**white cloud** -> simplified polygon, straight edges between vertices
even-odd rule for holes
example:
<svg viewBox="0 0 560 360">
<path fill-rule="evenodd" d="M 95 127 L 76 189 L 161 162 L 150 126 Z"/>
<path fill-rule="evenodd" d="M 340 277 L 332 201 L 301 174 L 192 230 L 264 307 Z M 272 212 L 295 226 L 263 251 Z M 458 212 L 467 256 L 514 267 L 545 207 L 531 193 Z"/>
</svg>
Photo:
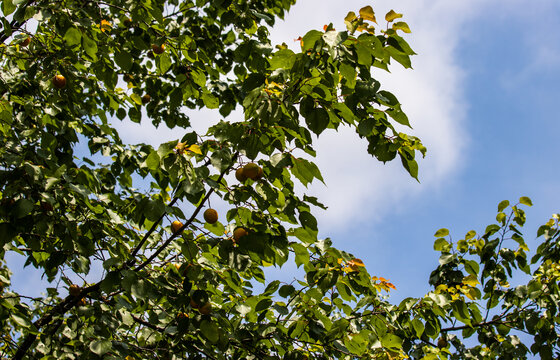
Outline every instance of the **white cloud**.
<svg viewBox="0 0 560 360">
<path fill-rule="evenodd" d="M 420 161 L 420 185 L 407 175 L 396 158 L 393 164 L 381 165 L 366 153 L 366 142 L 357 140 L 356 135 L 347 128 L 321 137 L 318 143 L 318 162 L 328 186 L 315 185 L 311 190 L 330 207 L 320 218 L 324 230 L 328 231 L 350 223 L 379 220 L 389 213 L 399 210 L 399 203 L 421 192 L 441 185 L 443 180 L 457 172 L 464 157 L 463 151 L 468 141 L 464 128 L 467 105 L 462 92 L 462 82 L 464 75 L 456 63 L 454 52 L 462 33 L 461 25 L 475 12 L 469 4 L 444 1 L 411 0 L 402 2 L 377 1 L 374 8 L 379 25 L 384 24 L 384 14 L 391 9 L 404 14 L 404 19 L 414 32 L 405 37 L 419 55 L 413 57 L 413 70 L 405 70 L 396 63 L 391 69 L 391 75 L 379 70 L 377 76 L 384 88 L 391 91 L 398 97 L 414 128 L 413 134 L 420 137 L 428 149 L 427 158 Z M 348 11 L 356 11 L 370 2 L 307 1 L 296 4 L 283 23 L 278 23 L 273 32 L 273 41 L 278 42 L 296 38 L 311 29 L 321 29 L 324 24 L 332 22 L 338 30 L 344 28 L 342 20 Z"/>
<path fill-rule="evenodd" d="M 419 55 L 412 58 L 414 70 L 406 70 L 396 64 L 391 68 L 392 74 L 387 74 L 380 70 L 377 75 L 384 88 L 393 92 L 400 100 L 414 127 L 413 134 L 420 137 L 428 149 L 427 158 L 420 161 L 420 185 L 406 174 L 398 160 L 386 165 L 380 164 L 366 153 L 366 143 L 359 140 L 354 132 L 347 128 L 321 136 L 317 144 L 319 156 L 317 162 L 323 173 L 328 187 L 318 183 L 308 191 L 319 196 L 330 209 L 319 215 L 324 231 L 346 225 L 351 221 L 376 221 L 391 212 L 399 210 L 398 204 L 404 199 L 441 185 L 441 181 L 456 173 L 464 159 L 463 151 L 468 140 L 463 127 L 466 111 L 461 85 L 464 74 L 456 64 L 454 53 L 462 32 L 462 24 L 475 13 L 475 3 L 442 1 L 408 0 L 397 3 L 385 0 L 376 2 L 374 9 L 380 25 L 384 23 L 384 14 L 391 9 L 404 14 L 403 20 L 408 22 L 413 32 L 407 39 Z M 293 40 L 312 29 L 322 29 L 323 25 L 332 22 L 338 30 L 344 29 L 343 19 L 348 11 L 358 11 L 361 7 L 371 4 L 367 1 L 348 2 L 310 0 L 297 3 L 283 21 L 278 21 L 272 32 L 273 43 L 285 42 L 292 47 L 298 46 Z M 117 128 L 126 142 L 146 142 L 156 146 L 163 141 L 179 138 L 184 134 L 161 126 L 158 130 L 145 120 L 142 124 L 116 123 Z M 193 126 L 196 130 L 202 130 L 219 118 L 217 112 L 199 111 L 192 114 Z"/>
</svg>

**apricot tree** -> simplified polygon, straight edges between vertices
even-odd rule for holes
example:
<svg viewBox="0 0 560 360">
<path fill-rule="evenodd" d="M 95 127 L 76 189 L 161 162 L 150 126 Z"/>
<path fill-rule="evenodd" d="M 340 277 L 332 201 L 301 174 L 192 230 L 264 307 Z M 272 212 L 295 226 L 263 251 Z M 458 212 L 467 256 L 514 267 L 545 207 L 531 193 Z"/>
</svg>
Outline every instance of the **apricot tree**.
<svg viewBox="0 0 560 360">
<path fill-rule="evenodd" d="M 499 223 L 479 238 L 472 234 L 455 244 L 438 237 L 436 249 L 442 251 L 441 265 L 430 277 L 436 289 L 427 296 L 392 305 L 379 294 L 393 286 L 385 279 L 370 276 L 359 259 L 333 247 L 329 239 L 320 239 L 312 208 L 322 206 L 318 199 L 296 192 L 294 184 L 324 180 L 314 162 L 313 138 L 347 125 L 368 142 L 367 152 L 384 163 L 398 157 L 413 178 L 419 174 L 415 156 L 426 152 L 419 139 L 396 130 L 396 124 L 411 126 L 395 95 L 383 90 L 374 75 L 395 61 L 408 68 L 413 52 L 401 35 L 410 31 L 401 14 L 390 11 L 379 28 L 373 9 L 368 6 L 346 15 L 344 32 L 329 25 L 301 36 L 298 52 L 268 40 L 269 28 L 290 8 L 294 0 L 142 1 L 104 0 L 80 1 L 2 0 L 0 99 L 0 259 L 0 354 L 12 359 L 133 359 L 154 358 L 177 359 L 328 359 L 469 356 L 501 354 L 524 355 L 528 350 L 508 334 L 510 327 L 537 334 L 533 351 L 546 355 L 557 350 L 557 222 L 549 222 L 542 232 L 548 237 L 539 250 L 541 265 L 527 288 L 503 289 L 513 266 L 529 272 L 517 227 L 525 218 L 516 205 L 512 217 L 499 215 Z M 30 298 L 10 283 L 10 271 L 4 261 L 7 253 L 18 253 L 45 277 L 45 296 Z M 151 123 L 176 130 L 178 139 L 156 146 L 124 143 L 114 125 L 117 121 Z M 306 276 L 289 284 L 265 278 L 264 266 L 281 266 L 292 257 Z M 217 110 L 223 119 L 202 132 L 192 129 L 190 119 L 202 108 Z M 202 220 L 211 199 L 224 201 L 229 209 L 214 222 Z M 453 332 L 462 331 L 463 338 L 478 333 L 481 346 L 467 349 Z M 492 319 L 480 312 L 483 298 L 490 308 L 503 307 Z M 502 245 L 510 232 L 520 248 L 506 252 Z M 254 290 L 260 282 L 265 290 Z"/>
</svg>

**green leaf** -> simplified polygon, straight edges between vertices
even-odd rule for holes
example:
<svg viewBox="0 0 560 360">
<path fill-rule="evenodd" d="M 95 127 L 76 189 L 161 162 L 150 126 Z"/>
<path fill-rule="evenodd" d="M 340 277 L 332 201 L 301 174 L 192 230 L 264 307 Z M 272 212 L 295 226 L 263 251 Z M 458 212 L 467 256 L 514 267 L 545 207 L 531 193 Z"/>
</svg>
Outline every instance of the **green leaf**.
<svg viewBox="0 0 560 360">
<path fill-rule="evenodd" d="M 322 38 L 323 33 L 319 31 L 315 30 L 311 30 L 303 36 L 302 43 L 303 41 L 303 49 L 305 50 L 312 49 L 315 47 L 315 43 L 320 39 Z"/>
<path fill-rule="evenodd" d="M 171 59 L 168 53 L 164 53 L 160 55 L 159 55 L 156 60 L 157 66 L 160 74 L 165 74 L 170 68 L 172 64 Z"/>
<path fill-rule="evenodd" d="M 76 45 L 81 44 L 81 31 L 76 28 L 70 27 L 67 31 L 64 36 L 64 40 L 69 47 Z"/>
<path fill-rule="evenodd" d="M 435 251 L 443 251 L 448 252 L 450 248 L 450 243 L 449 245 L 448 241 L 443 238 L 439 238 L 434 242 L 434 246 L 433 247 Z"/>
<path fill-rule="evenodd" d="M 213 343 L 217 343 L 219 339 L 219 330 L 217 325 L 213 322 L 205 320 L 203 320 L 200 325 L 200 329 L 202 333 L 209 341 Z"/>
<path fill-rule="evenodd" d="M 31 327 L 31 322 L 25 318 L 20 316 L 20 315 L 12 313 L 10 316 L 13 321 L 17 324 L 22 327 L 27 328 Z"/>
<path fill-rule="evenodd" d="M 504 200 L 500 202 L 498 206 L 498 212 L 502 212 L 504 209 L 508 207 L 510 203 L 509 202 L 508 200 Z"/>
<path fill-rule="evenodd" d="M 348 37 L 348 36 L 347 32 L 338 32 L 334 30 L 329 31 L 322 35 L 322 37 L 326 44 L 331 47 L 335 47 L 339 45 L 345 41 Z"/>
<path fill-rule="evenodd" d="M 112 345 L 111 341 L 107 340 L 96 340 L 92 342 L 91 342 L 89 346 L 90 350 L 97 355 L 101 356 L 107 353 L 112 350 Z"/>
<path fill-rule="evenodd" d="M 267 310 L 272 304 L 272 300 L 267 298 L 262 300 L 256 305 L 255 310 L 256 312 L 260 312 L 264 310 Z"/>
<path fill-rule="evenodd" d="M 328 126 L 330 122 L 328 112 L 323 108 L 314 108 L 305 116 L 306 123 L 311 131 L 318 135 L 322 133 Z"/>
<path fill-rule="evenodd" d="M 114 57 L 115 55 L 115 62 L 120 66 L 122 70 L 127 71 L 132 67 L 133 62 L 132 55 L 127 51 L 116 51 Z"/>
<path fill-rule="evenodd" d="M 17 219 L 21 218 L 27 215 L 32 211 L 34 206 L 32 202 L 30 200 L 24 199 L 19 199 L 19 200 L 15 202 L 12 212 L 12 216 Z"/>
<path fill-rule="evenodd" d="M 395 335 L 390 333 L 387 333 L 386 335 L 381 338 L 381 342 L 384 347 L 396 350 L 400 349 L 402 346 L 402 339 Z"/>
<path fill-rule="evenodd" d="M 362 8 L 359 10 L 360 17 L 364 19 L 364 20 L 368 20 L 373 22 L 376 23 L 376 19 L 374 13 L 374 12 L 371 6 L 367 6 Z"/>
<path fill-rule="evenodd" d="M 390 10 L 385 16 L 385 20 L 388 22 L 391 22 L 398 18 L 402 18 L 403 16 L 402 14 L 398 13 L 397 14 L 394 10 Z"/>
<path fill-rule="evenodd" d="M 160 166 L 160 158 L 157 151 L 153 150 L 152 150 L 146 159 L 146 164 L 149 169 L 153 171 L 158 170 Z"/>
<path fill-rule="evenodd" d="M 2 8 L 3 16 L 5 17 L 11 14 L 15 11 L 17 7 L 13 4 L 12 0 L 3 0 L 2 3 Z M 9 34 L 5 34 L 8 36 L 9 36 Z"/>
<path fill-rule="evenodd" d="M 295 261 L 297 266 L 305 265 L 309 263 L 309 254 L 307 249 L 302 245 L 297 243 L 292 243 L 291 246 L 295 253 Z"/>
<path fill-rule="evenodd" d="M 414 318 L 411 322 L 414 329 L 416 333 L 416 336 L 419 337 L 423 334 L 424 330 L 424 324 L 418 318 Z"/>
<path fill-rule="evenodd" d="M 395 30 L 400 30 L 406 33 L 411 33 L 411 31 L 407 23 L 405 22 L 396 22 L 398 23 L 394 23 L 392 27 Z"/>
<path fill-rule="evenodd" d="M 270 70 L 274 70 L 282 68 L 283 69 L 291 69 L 294 64 L 296 60 L 296 54 L 291 50 L 287 49 L 283 49 L 273 54 L 273 55 L 269 60 L 270 66 Z"/>
<path fill-rule="evenodd" d="M 141 105 L 142 105 L 142 101 L 141 97 L 137 94 L 136 93 L 132 93 L 130 96 L 130 97 L 136 104 Z M 131 109 L 132 111 L 132 108 Z"/>
<path fill-rule="evenodd" d="M 520 203 L 527 206 L 531 206 L 533 205 L 531 199 L 528 197 L 521 197 L 519 200 Z"/>
<path fill-rule="evenodd" d="M 202 96 L 202 100 L 203 100 L 205 106 L 210 109 L 215 109 L 219 107 L 219 99 L 212 95 L 211 93 L 207 92 L 203 92 Z"/>
<path fill-rule="evenodd" d="M 449 230 L 445 228 L 441 228 L 433 235 L 436 237 L 444 237 L 449 235 Z"/>
<path fill-rule="evenodd" d="M 346 81 L 346 86 L 350 88 L 354 88 L 356 83 L 356 77 L 357 73 L 355 68 L 352 66 L 348 64 L 344 63 L 342 63 L 339 68 L 340 73 Z"/>
<path fill-rule="evenodd" d="M 295 294 L 295 290 L 294 286 L 290 285 L 285 285 L 281 286 L 278 292 L 278 294 L 282 297 L 286 298 L 290 297 L 294 292 Z"/>
<path fill-rule="evenodd" d="M 97 59 L 97 54 L 98 50 L 97 43 L 90 38 L 86 35 L 84 34 L 82 37 L 82 45 L 86 53 L 92 60 L 96 61 Z"/>
</svg>

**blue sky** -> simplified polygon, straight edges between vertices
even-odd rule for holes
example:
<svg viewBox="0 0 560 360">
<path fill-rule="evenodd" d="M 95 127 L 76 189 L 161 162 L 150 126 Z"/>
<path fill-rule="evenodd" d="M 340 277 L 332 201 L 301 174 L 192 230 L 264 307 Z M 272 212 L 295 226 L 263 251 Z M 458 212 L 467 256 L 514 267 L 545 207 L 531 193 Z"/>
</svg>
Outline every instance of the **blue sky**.
<svg viewBox="0 0 560 360">
<path fill-rule="evenodd" d="M 515 200 L 524 195 L 530 196 L 536 206 L 528 210 L 527 240 L 531 248 L 535 248 L 534 234 L 538 225 L 545 222 L 553 212 L 559 212 L 557 136 L 560 128 L 555 107 L 560 99 L 560 33 L 556 30 L 560 24 L 560 4 L 556 1 L 481 0 L 465 1 L 432 0 L 380 1 L 334 1 L 304 0 L 295 6 L 286 19 L 273 30 L 273 42 L 292 44 L 294 39 L 312 29 L 321 29 L 323 25 L 333 21 L 337 29 L 343 29 L 342 20 L 346 13 L 371 4 L 381 25 L 385 13 L 391 9 L 403 13 L 413 32 L 406 37 L 418 54 L 413 59 L 414 70 L 403 70 L 397 63 L 390 74 L 378 73 L 382 83 L 399 97 L 417 134 L 428 148 L 428 157 L 420 162 L 420 184 L 410 178 L 398 164 L 379 165 L 366 154 L 366 145 L 345 129 L 321 138 L 318 145 L 318 162 L 328 186 L 317 184 L 304 191 L 321 199 L 330 206 L 327 212 L 316 211 L 322 235 L 331 237 L 337 247 L 355 254 L 363 260 L 371 274 L 388 278 L 398 287 L 393 298 L 400 299 L 409 296 L 422 296 L 428 289 L 428 276 L 437 264 L 438 255 L 432 249 L 434 231 L 442 227 L 448 227 L 457 240 L 470 229 L 481 230 L 494 219 L 498 202 L 504 199 Z M 143 141 L 152 143 L 180 137 L 176 132 L 161 130 L 154 136 L 154 130 L 145 124 L 140 126 L 118 123 L 124 139 L 131 142 Z M 16 288 L 32 289 L 36 295 L 39 276 L 15 270 L 13 281 Z M 195 124 L 216 116 L 205 112 Z M 281 275 L 285 280 L 291 276 L 273 270 L 270 275 Z"/>
<path fill-rule="evenodd" d="M 432 250 L 435 230 L 448 227 L 456 241 L 471 229 L 481 231 L 494 220 L 498 202 L 504 199 L 515 201 L 521 196 L 531 196 L 534 206 L 527 210 L 526 240 L 532 249 L 536 248 L 535 236 L 537 227 L 548 220 L 551 214 L 560 211 L 559 205 L 557 136 L 560 130 L 556 108 L 560 95 L 560 3 L 553 1 L 376 1 L 373 6 L 380 24 L 386 12 L 391 9 L 403 13 L 413 32 L 407 38 L 418 55 L 413 58 L 413 70 L 401 70 L 398 64 L 391 69 L 392 74 L 379 74 L 383 84 L 399 97 L 417 134 L 428 148 L 428 157 L 420 163 L 420 184 L 409 178 L 398 164 L 378 165 L 365 154 L 365 144 L 356 142 L 351 133 L 332 134 L 320 142 L 318 162 L 328 185 L 316 185 L 310 190 L 328 203 L 329 211 L 318 215 L 322 234 L 333 239 L 335 245 L 362 258 L 371 274 L 388 278 L 398 287 L 392 296 L 395 300 L 410 296 L 420 296 L 428 290 L 428 275 L 437 265 L 438 254 Z M 296 5 L 284 23 L 277 28 L 273 38 L 295 38 L 308 29 L 321 27 L 323 23 L 333 22 L 337 28 L 343 28 L 340 19 L 349 11 L 356 11 L 370 2 L 365 1 L 328 2 L 329 7 L 318 1 L 307 1 Z"/>
</svg>

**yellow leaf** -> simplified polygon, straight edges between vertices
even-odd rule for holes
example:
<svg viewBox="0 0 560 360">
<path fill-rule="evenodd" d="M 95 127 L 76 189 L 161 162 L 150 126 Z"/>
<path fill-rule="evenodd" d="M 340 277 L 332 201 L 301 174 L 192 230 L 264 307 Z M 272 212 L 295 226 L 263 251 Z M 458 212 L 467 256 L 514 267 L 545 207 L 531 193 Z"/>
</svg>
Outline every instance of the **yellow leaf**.
<svg viewBox="0 0 560 360">
<path fill-rule="evenodd" d="M 399 13 L 396 13 L 394 10 L 390 10 L 385 16 L 385 18 L 387 22 L 391 22 L 398 18 L 402 18 L 403 15 Z"/>
<path fill-rule="evenodd" d="M 475 286 L 479 284 L 480 284 L 476 276 L 471 274 L 464 278 L 463 279 L 463 284 L 474 287 Z"/>
<path fill-rule="evenodd" d="M 396 22 L 398 23 L 394 23 L 392 27 L 395 30 L 401 30 L 406 33 L 411 33 L 411 31 L 407 23 L 405 22 Z"/>
<path fill-rule="evenodd" d="M 110 22 L 106 20 L 102 20 L 100 24 L 100 27 L 102 32 L 109 31 L 111 30 L 112 26 Z"/>
<path fill-rule="evenodd" d="M 202 155 L 202 153 L 199 146 L 195 144 L 188 146 L 186 150 L 190 151 L 197 154 Z"/>
<path fill-rule="evenodd" d="M 376 23 L 374 12 L 371 6 L 367 6 L 362 8 L 359 10 L 359 13 L 362 19 L 371 21 Z"/>
<path fill-rule="evenodd" d="M 351 11 L 346 15 L 347 16 L 343 19 L 345 20 L 343 21 L 350 22 L 356 19 L 357 17 L 355 13 Z"/>
<path fill-rule="evenodd" d="M 361 267 L 366 267 L 361 259 L 354 258 L 356 259 L 353 259 L 348 262 L 348 266 L 354 271 L 358 271 L 358 268 Z"/>
</svg>

